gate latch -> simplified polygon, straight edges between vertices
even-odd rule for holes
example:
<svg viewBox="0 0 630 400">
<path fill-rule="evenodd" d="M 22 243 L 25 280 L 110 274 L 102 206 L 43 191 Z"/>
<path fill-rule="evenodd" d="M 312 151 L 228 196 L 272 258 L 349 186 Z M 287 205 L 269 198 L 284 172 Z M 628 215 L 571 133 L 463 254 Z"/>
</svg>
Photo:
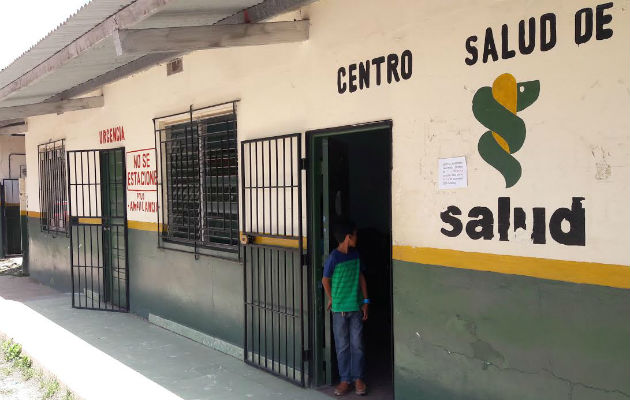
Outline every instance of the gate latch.
<svg viewBox="0 0 630 400">
<path fill-rule="evenodd" d="M 240 239 L 242 245 L 253 244 L 255 239 L 255 237 L 251 235 L 241 234 Z"/>
</svg>

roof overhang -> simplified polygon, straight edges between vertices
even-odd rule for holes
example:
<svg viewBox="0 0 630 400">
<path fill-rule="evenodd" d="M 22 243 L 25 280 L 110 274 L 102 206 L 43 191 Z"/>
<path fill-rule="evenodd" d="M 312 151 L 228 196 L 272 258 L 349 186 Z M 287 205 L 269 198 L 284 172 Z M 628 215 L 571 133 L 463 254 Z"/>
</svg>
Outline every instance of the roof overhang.
<svg viewBox="0 0 630 400">
<path fill-rule="evenodd" d="M 0 72 L 0 111 L 19 106 L 34 105 L 45 102 L 60 102 L 91 92 L 106 84 L 157 64 L 168 61 L 186 52 L 202 48 L 223 47 L 231 45 L 252 45 L 302 40 L 308 37 L 308 26 L 299 21 L 284 25 L 260 24 L 250 27 L 237 26 L 266 20 L 279 14 L 299 8 L 316 0 L 92 0 L 63 24 L 6 68 Z M 156 48 L 150 44 L 170 29 L 174 29 L 189 40 L 178 47 L 171 42 L 170 47 Z M 126 38 L 126 52 L 121 49 L 121 32 Z M 8 114 L 12 119 L 28 117 L 28 114 Z M 210 27 L 217 25 L 235 25 L 228 28 Z M 52 108 L 30 107 L 39 111 Z M 0 119 L 0 126 L 8 118 Z M 190 36 L 196 31 L 197 37 Z"/>
</svg>

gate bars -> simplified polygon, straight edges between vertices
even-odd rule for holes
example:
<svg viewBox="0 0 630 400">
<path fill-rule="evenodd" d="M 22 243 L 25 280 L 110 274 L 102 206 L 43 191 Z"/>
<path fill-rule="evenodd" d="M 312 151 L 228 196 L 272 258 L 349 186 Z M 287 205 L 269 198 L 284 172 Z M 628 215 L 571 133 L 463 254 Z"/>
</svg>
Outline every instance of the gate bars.
<svg viewBox="0 0 630 400">
<path fill-rule="evenodd" d="M 307 346 L 310 341 L 308 318 L 310 310 L 310 274 L 303 256 L 302 196 L 301 139 L 300 133 L 268 138 L 243 141 L 241 145 L 242 225 L 244 248 L 243 260 L 244 268 L 244 303 L 245 325 L 244 334 L 245 362 L 299 385 L 306 387 L 310 373 L 305 367 L 310 358 Z"/>
<path fill-rule="evenodd" d="M 80 150 L 67 152 L 68 199 L 70 219 L 70 250 L 72 293 L 72 307 L 83 309 L 128 312 L 129 308 L 128 264 L 127 259 L 127 226 L 126 209 L 125 160 L 124 148 L 108 150 Z"/>
<path fill-rule="evenodd" d="M 48 232 L 57 232 L 69 234 L 68 224 L 66 183 L 66 165 L 65 142 L 63 138 L 55 141 L 38 145 L 38 157 L 40 184 L 39 186 L 40 216 L 40 230 Z"/>
</svg>

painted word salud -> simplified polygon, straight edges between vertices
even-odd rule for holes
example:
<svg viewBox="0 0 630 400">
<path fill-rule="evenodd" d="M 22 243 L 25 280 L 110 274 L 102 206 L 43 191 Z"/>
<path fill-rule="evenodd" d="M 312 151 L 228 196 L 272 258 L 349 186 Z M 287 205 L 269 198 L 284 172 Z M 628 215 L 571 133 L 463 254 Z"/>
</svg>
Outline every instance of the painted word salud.
<svg viewBox="0 0 630 400">
<path fill-rule="evenodd" d="M 540 207 L 533 207 L 532 212 L 531 240 L 535 244 L 546 244 L 547 240 L 546 235 L 547 227 L 552 238 L 560 244 L 571 246 L 585 246 L 585 210 L 582 205 L 583 197 L 573 197 L 571 208 L 559 208 L 552 213 L 547 221 L 547 209 Z M 507 197 L 500 197 L 497 202 L 496 225 L 500 241 L 509 241 L 508 233 L 512 223 L 514 232 L 520 229 L 527 230 L 526 211 L 522 208 L 516 206 L 511 214 L 511 199 Z M 465 230 L 468 237 L 474 240 L 482 239 L 487 240 L 493 239 L 495 235 L 495 213 L 488 207 L 477 206 L 470 209 L 467 214 L 468 220 L 465 226 Z M 459 207 L 452 205 L 440 214 L 441 220 L 449 226 L 441 228 L 441 233 L 449 237 L 458 237 L 464 229 L 462 218 L 462 211 Z M 513 214 L 513 221 L 510 219 Z"/>
<path fill-rule="evenodd" d="M 464 43 L 468 55 L 465 59 L 465 63 L 470 66 L 474 65 L 481 59 L 483 63 L 514 58 L 517 54 L 526 55 L 532 54 L 537 47 L 542 53 L 555 48 L 558 41 L 557 16 L 553 13 L 547 13 L 540 16 L 538 20 L 534 17 L 520 21 L 517 28 L 506 24 L 502 25 L 500 35 L 490 27 L 486 29 L 482 39 L 476 35 L 469 36 Z M 590 41 L 595 33 L 595 39 L 599 41 L 609 39 L 613 36 L 613 30 L 609 27 L 613 16 L 609 13 L 614 4 L 612 1 L 598 5 L 594 8 L 589 7 L 578 10 L 574 15 L 574 41 L 578 46 Z"/>
</svg>

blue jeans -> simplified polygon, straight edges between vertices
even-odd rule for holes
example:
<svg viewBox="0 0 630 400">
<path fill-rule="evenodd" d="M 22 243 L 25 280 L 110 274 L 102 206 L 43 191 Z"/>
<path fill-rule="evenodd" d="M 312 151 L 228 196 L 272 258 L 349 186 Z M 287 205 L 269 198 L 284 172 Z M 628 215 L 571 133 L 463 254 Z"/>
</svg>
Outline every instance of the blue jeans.
<svg viewBox="0 0 630 400">
<path fill-rule="evenodd" d="M 364 356 L 363 338 L 362 335 L 363 329 L 362 312 L 357 311 L 355 312 L 333 312 L 333 330 L 337 355 L 339 374 L 342 382 L 352 382 L 358 379 L 363 379 L 365 361 Z"/>
</svg>

